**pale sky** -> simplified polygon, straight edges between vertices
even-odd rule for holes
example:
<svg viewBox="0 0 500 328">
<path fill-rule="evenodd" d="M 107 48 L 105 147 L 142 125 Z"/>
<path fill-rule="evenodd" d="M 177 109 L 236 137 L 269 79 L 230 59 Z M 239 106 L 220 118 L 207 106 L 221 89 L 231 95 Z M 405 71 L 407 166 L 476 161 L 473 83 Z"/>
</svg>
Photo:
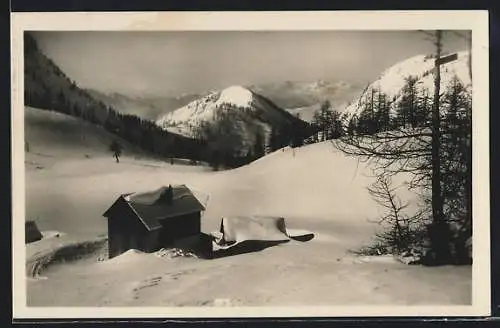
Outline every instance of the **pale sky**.
<svg viewBox="0 0 500 328">
<path fill-rule="evenodd" d="M 368 83 L 375 79 L 387 68 L 400 61 L 415 55 L 435 52 L 432 43 L 425 34 L 415 31 L 364 31 L 240 32 L 210 32 L 38 32 L 34 33 L 41 49 L 49 57 L 72 79 L 81 87 L 94 89 L 104 92 L 117 92 L 133 96 L 140 95 L 169 96 L 224 88 L 233 85 L 245 85 L 287 81 L 314 81 L 320 79 L 330 81 L 340 81 Z M 466 50 L 465 40 L 452 33 L 445 33 L 444 51 Z"/>
</svg>

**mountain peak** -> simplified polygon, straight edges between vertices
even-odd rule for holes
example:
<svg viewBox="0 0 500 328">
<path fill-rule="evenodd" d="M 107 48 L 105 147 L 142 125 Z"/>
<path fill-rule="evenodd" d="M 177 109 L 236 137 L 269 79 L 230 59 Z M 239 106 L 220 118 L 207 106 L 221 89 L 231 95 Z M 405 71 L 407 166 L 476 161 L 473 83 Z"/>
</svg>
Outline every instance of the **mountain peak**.
<svg viewBox="0 0 500 328">
<path fill-rule="evenodd" d="M 234 85 L 217 92 L 213 92 L 208 95 L 195 100 L 184 106 L 159 118 L 156 122 L 159 126 L 170 130 L 188 137 L 192 137 L 202 122 L 210 124 L 217 124 L 221 113 L 229 114 L 236 125 L 242 128 L 239 134 L 246 134 L 251 135 L 250 131 L 261 128 L 268 133 L 272 126 L 282 126 L 297 122 L 304 123 L 276 105 L 260 94 L 240 85 Z"/>
<path fill-rule="evenodd" d="M 400 97 L 406 82 L 406 78 L 413 77 L 417 79 L 417 87 L 420 91 L 425 90 L 431 94 L 434 92 L 434 78 L 433 74 L 434 64 L 434 58 L 430 55 L 417 55 L 399 62 L 384 71 L 379 78 L 367 86 L 363 92 L 355 102 L 348 106 L 346 112 L 359 115 L 364 105 L 370 97 L 371 91 L 382 92 L 395 104 Z M 441 84 L 442 88 L 446 88 L 455 76 L 469 89 L 471 81 L 469 74 L 468 55 L 466 51 L 457 52 L 457 60 L 446 64 L 441 67 Z"/>
<path fill-rule="evenodd" d="M 221 91 L 221 93 L 218 102 L 223 103 L 229 103 L 234 104 L 238 106 L 248 107 L 251 103 L 253 99 L 253 93 L 248 89 L 241 86 L 235 86 L 231 86 Z"/>
</svg>

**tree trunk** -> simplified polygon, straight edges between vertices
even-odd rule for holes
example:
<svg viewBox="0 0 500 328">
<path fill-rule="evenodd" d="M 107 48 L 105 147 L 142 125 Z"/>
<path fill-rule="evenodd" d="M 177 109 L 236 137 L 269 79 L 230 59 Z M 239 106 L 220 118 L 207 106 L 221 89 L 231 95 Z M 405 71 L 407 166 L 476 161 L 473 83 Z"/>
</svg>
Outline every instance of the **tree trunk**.
<svg viewBox="0 0 500 328">
<path fill-rule="evenodd" d="M 435 75 L 434 84 L 435 90 L 432 117 L 432 206 L 433 225 L 434 231 L 430 235 L 431 246 L 434 252 L 436 264 L 441 264 L 449 261 L 449 228 L 444 220 L 443 213 L 443 201 L 441 193 L 441 173 L 440 148 L 441 144 L 440 121 L 440 85 L 441 81 L 440 72 L 440 64 L 436 62 L 435 67 Z M 441 41 L 442 35 L 442 31 L 436 31 L 436 60 L 440 58 L 442 45 Z"/>
</svg>

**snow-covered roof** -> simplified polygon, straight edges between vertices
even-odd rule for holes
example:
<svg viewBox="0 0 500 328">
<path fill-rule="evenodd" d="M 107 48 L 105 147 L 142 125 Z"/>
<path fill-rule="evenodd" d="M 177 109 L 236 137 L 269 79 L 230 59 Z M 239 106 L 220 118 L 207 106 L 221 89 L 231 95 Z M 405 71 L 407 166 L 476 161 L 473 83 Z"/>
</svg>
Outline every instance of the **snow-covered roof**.
<svg viewBox="0 0 500 328">
<path fill-rule="evenodd" d="M 168 204 L 162 196 L 169 188 L 164 186 L 150 192 L 135 193 L 123 195 L 121 197 L 133 211 L 134 213 L 141 221 L 148 230 L 155 230 L 161 228 L 160 220 L 176 217 L 183 215 L 204 211 L 206 209 L 193 194 L 187 186 L 183 185 L 172 186 L 173 196 L 173 201 Z M 102 216 L 109 217 L 113 216 L 113 207 L 118 206 L 116 201 Z"/>
</svg>

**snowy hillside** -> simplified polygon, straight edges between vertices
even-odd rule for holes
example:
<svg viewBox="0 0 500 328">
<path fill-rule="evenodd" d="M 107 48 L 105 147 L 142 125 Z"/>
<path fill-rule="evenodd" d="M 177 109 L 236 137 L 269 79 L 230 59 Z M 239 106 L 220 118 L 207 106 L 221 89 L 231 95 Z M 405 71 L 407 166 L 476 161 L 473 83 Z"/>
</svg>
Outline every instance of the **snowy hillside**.
<svg viewBox="0 0 500 328">
<path fill-rule="evenodd" d="M 346 112 L 353 114 L 358 114 L 363 107 L 368 95 L 370 95 L 373 90 L 385 93 L 392 102 L 396 103 L 405 84 L 405 79 L 409 77 L 414 77 L 418 78 L 417 85 L 418 90 L 428 90 L 429 95 L 432 95 L 434 88 L 434 79 L 433 74 L 434 60 L 431 56 L 419 55 L 396 64 L 383 72 L 380 78 L 369 85 L 364 91 L 358 100 L 348 106 Z M 459 52 L 457 60 L 441 66 L 441 88 L 446 87 L 452 80 L 456 76 L 467 88 L 471 88 L 471 80 L 469 75 L 468 60 L 468 56 L 467 52 Z"/>
<path fill-rule="evenodd" d="M 110 157 L 109 146 L 113 140 L 119 141 L 123 148 L 123 152 L 124 156 L 146 154 L 128 142 L 110 133 L 103 128 L 72 116 L 52 111 L 35 108 L 26 107 L 24 114 L 24 124 L 25 140 L 29 147 L 28 155 L 50 157 L 59 156 L 63 156 L 67 158 L 83 158 L 85 155 L 90 156 L 101 156 Z"/>
<path fill-rule="evenodd" d="M 193 101 L 187 105 L 167 114 L 159 119 L 157 122 L 160 126 L 176 126 L 180 127 L 190 125 L 188 124 L 195 125 L 201 121 L 208 121 L 213 119 L 216 111 L 219 106 L 225 103 L 232 104 L 236 106 L 249 107 L 253 99 L 252 93 L 248 90 L 241 87 L 234 86 L 226 89 L 219 93 L 218 92 L 214 92 L 202 98 Z"/>
<path fill-rule="evenodd" d="M 27 305 L 32 306 L 209 306 L 222 299 L 232 306 L 278 306 L 303 304 L 320 305 L 359 305 L 361 300 L 365 305 L 471 304 L 471 266 L 430 268 L 404 265 L 391 257 L 355 257 L 349 251 L 370 242 L 377 225 L 367 220 L 377 215 L 378 205 L 370 197 L 365 187 L 371 182 L 369 167 L 335 150 L 329 142 L 300 147 L 294 151 L 288 148 L 271 154 L 249 165 L 234 170 L 217 172 L 192 170 L 188 167 L 131 160 L 110 166 L 110 158 L 94 158 L 74 160 L 58 157 L 53 167 L 30 171 L 26 190 L 26 218 L 35 218 L 42 231 L 60 230 L 68 240 L 92 240 L 107 233 L 106 221 L 101 215 L 122 192 L 151 190 L 165 184 L 184 183 L 197 193 L 208 195 L 207 210 L 202 214 L 202 232 L 218 231 L 222 216 L 259 214 L 285 217 L 288 228 L 314 231 L 314 239 L 308 242 L 292 242 L 255 252 L 206 261 L 194 258 L 165 258 L 152 254 L 129 251 L 110 261 L 97 261 L 103 254 L 98 252 L 82 260 L 55 264 L 41 273 L 43 278 L 27 280 Z M 26 251 L 28 255 L 40 250 L 44 242 L 28 244 Z M 403 199 L 411 198 L 404 186 L 400 192 Z"/>
<path fill-rule="evenodd" d="M 231 111 L 240 118 L 239 122 L 235 122 L 236 125 L 242 123 L 241 129 L 245 131 L 248 122 L 259 125 L 268 132 L 273 125 L 287 124 L 291 123 L 302 122 L 289 113 L 277 106 L 268 99 L 241 86 L 231 86 L 219 92 L 213 92 L 182 107 L 161 117 L 156 123 L 160 126 L 169 130 L 189 137 L 193 137 L 197 128 L 202 122 L 215 123 L 219 114 L 225 109 Z"/>
</svg>

